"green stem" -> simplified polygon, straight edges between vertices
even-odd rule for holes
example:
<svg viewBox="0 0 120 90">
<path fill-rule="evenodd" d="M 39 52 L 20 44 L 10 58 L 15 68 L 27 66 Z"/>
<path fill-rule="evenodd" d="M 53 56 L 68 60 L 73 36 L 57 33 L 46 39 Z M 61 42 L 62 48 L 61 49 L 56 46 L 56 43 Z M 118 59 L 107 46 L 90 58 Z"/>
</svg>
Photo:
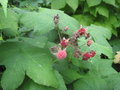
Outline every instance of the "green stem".
<svg viewBox="0 0 120 90">
<path fill-rule="evenodd" d="M 61 41 L 62 40 L 61 37 L 59 30 L 59 28 L 58 23 L 55 27 L 55 31 L 56 29 L 60 40 Z"/>
</svg>

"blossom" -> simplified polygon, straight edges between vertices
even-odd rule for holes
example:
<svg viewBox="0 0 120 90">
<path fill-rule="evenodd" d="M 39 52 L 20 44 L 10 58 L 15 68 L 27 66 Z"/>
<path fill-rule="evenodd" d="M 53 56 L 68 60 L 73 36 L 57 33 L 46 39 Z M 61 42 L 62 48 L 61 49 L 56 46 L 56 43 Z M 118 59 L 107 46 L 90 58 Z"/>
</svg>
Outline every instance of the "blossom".
<svg viewBox="0 0 120 90">
<path fill-rule="evenodd" d="M 61 60 L 66 58 L 67 56 L 66 49 L 62 50 L 58 50 L 58 52 L 54 55 L 56 55 L 57 59 Z"/>
</svg>

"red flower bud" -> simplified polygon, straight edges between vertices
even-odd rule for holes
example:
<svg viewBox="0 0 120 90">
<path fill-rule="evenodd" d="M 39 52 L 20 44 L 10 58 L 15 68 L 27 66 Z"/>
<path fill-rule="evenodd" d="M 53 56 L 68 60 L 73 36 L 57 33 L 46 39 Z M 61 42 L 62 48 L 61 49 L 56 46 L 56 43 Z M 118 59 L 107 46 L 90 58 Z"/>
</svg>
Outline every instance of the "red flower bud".
<svg viewBox="0 0 120 90">
<path fill-rule="evenodd" d="M 93 57 L 97 54 L 96 53 L 95 51 L 91 51 L 90 54 L 91 57 Z"/>
<path fill-rule="evenodd" d="M 81 28 L 77 31 L 80 35 L 84 35 L 86 33 L 86 29 L 85 28 Z"/>
<path fill-rule="evenodd" d="M 87 43 L 88 47 L 89 46 L 92 44 L 92 40 L 88 40 Z"/>
<path fill-rule="evenodd" d="M 61 46 L 65 48 L 68 44 L 69 40 L 69 39 L 62 38 L 64 39 L 60 41 Z"/>
<path fill-rule="evenodd" d="M 87 60 L 90 59 L 91 55 L 90 57 L 90 53 L 86 52 L 88 53 L 83 54 L 83 60 Z"/>
</svg>

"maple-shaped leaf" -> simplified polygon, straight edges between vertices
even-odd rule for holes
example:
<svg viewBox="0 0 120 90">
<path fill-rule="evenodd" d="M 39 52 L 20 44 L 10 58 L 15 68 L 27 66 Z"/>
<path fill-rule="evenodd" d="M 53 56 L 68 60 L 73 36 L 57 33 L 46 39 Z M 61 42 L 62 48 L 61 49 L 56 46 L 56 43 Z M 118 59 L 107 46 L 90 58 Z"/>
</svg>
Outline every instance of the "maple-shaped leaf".
<svg viewBox="0 0 120 90">
<path fill-rule="evenodd" d="M 94 73 L 94 72 L 100 75 L 101 76 L 108 76 L 112 74 L 116 74 L 117 73 L 113 67 L 112 66 L 113 61 L 108 59 L 99 59 L 96 57 L 97 58 L 93 58 L 92 62 L 91 66 L 92 64 L 92 67 L 90 71 L 90 72 Z"/>
<path fill-rule="evenodd" d="M 48 87 L 43 85 L 39 85 L 32 80 L 27 77 L 25 79 L 21 86 L 19 87 L 20 88 L 16 90 L 67 90 L 67 89 L 65 85 L 64 81 L 62 77 L 58 72 L 59 71 L 55 71 L 56 76 L 58 80 L 59 85 L 57 89 L 52 87 Z"/>
<path fill-rule="evenodd" d="M 52 68 L 52 59 L 47 52 L 49 52 L 43 49 L 32 46 L 31 46 L 28 44 L 23 43 L 19 42 L 7 42 L 0 45 L 0 63 L 1 65 L 5 65 L 6 69 L 2 76 L 1 81 L 2 88 L 5 90 L 14 90 L 19 86 L 20 86 L 24 79 L 25 74 L 30 78 L 36 83 L 39 84 L 53 87 L 57 88 L 58 86 L 58 82 L 55 74 L 53 69 Z"/>
<path fill-rule="evenodd" d="M 119 50 L 115 56 L 114 63 L 120 63 L 120 52 Z"/>
<path fill-rule="evenodd" d="M 19 33 L 17 32 L 18 26 L 18 16 L 17 15 L 13 10 L 9 9 L 8 9 L 7 13 L 7 17 L 5 17 L 4 12 L 3 13 L 2 9 L 0 9 L 0 32 L 2 29 L 2 33 L 3 32 L 5 36 L 10 36 L 8 37 L 13 36 L 15 36 Z"/>
<path fill-rule="evenodd" d="M 101 45 L 97 43 L 92 43 L 92 46 L 91 44 L 90 49 L 96 51 L 96 55 L 97 54 L 100 56 L 102 54 L 106 55 L 108 58 L 113 58 L 113 51 L 108 47 Z"/>
<path fill-rule="evenodd" d="M 55 25 L 54 26 L 54 22 L 53 20 L 54 16 L 58 14 L 60 19 L 59 20 L 59 27 L 62 31 L 64 28 L 64 27 L 68 26 L 69 28 L 70 29 L 66 32 L 70 35 L 75 31 L 80 28 L 78 27 L 80 26 L 78 22 L 73 18 L 69 16 L 63 12 L 59 10 L 48 9 L 44 8 L 40 8 L 38 12 L 29 12 L 23 13 L 23 14 L 20 19 L 20 23 L 25 27 L 29 29 L 33 29 L 35 31 L 33 31 L 34 33 L 39 35 L 45 33 L 49 32 L 49 31 L 54 29 Z"/>
<path fill-rule="evenodd" d="M 80 79 L 82 76 L 74 69 L 70 68 L 67 60 L 63 60 L 56 62 L 54 65 L 55 69 L 58 70 L 63 77 L 63 79 L 64 79 L 66 84 L 69 84 L 75 81 L 76 80 Z"/>
<path fill-rule="evenodd" d="M 91 35 L 95 41 L 97 43 L 110 48 L 111 50 L 111 47 L 107 40 L 109 40 L 111 37 L 111 31 L 106 28 L 101 26 L 92 25 L 88 27 L 88 31 Z"/>
<path fill-rule="evenodd" d="M 74 89 L 75 90 L 109 90 L 109 87 L 108 89 L 106 81 L 99 76 L 99 75 L 91 73 L 89 73 L 85 75 L 84 74 L 83 78 L 80 79 L 73 83 Z"/>
</svg>

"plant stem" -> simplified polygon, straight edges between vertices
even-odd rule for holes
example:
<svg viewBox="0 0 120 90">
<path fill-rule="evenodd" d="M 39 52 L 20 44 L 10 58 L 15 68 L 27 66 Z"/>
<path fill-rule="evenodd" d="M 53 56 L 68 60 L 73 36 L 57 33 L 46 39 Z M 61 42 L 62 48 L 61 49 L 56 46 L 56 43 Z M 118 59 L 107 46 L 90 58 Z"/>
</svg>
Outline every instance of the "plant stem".
<svg viewBox="0 0 120 90">
<path fill-rule="evenodd" d="M 61 37 L 59 30 L 59 28 L 58 23 L 55 27 L 55 30 L 57 30 L 60 41 L 62 40 Z"/>
</svg>

